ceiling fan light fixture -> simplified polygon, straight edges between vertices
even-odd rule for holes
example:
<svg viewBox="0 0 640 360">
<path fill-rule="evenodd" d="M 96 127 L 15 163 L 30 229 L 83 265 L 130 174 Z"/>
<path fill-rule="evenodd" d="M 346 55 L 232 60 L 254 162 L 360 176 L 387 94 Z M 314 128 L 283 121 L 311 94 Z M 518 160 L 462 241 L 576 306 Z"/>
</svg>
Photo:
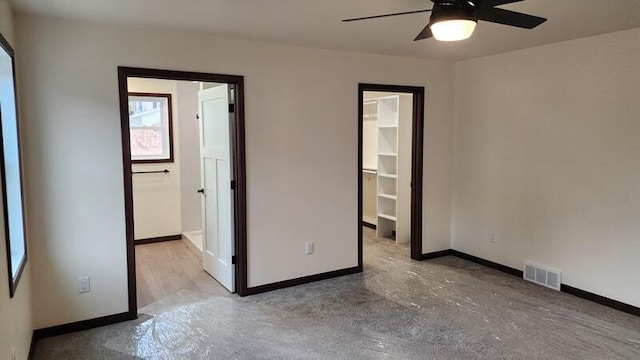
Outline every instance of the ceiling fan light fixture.
<svg viewBox="0 0 640 360">
<path fill-rule="evenodd" d="M 449 42 L 465 40 L 471 37 L 475 29 L 477 23 L 475 20 L 465 19 L 451 19 L 449 20 L 445 20 L 433 23 L 430 27 L 434 37 L 436 40 Z"/>
</svg>

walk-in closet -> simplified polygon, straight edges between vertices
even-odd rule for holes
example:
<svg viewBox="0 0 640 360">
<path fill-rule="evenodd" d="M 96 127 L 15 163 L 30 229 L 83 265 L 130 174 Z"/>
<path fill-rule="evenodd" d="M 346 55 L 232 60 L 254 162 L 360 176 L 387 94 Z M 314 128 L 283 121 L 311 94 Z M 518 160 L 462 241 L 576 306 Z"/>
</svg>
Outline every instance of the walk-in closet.
<svg viewBox="0 0 640 360">
<path fill-rule="evenodd" d="M 412 95 L 406 94 L 379 92 L 364 92 L 363 101 L 363 147 L 362 151 L 363 175 L 362 193 L 363 199 L 363 209 L 362 218 L 365 225 L 376 229 L 377 236 L 393 239 L 398 243 L 410 243 L 411 226 L 410 222 L 411 210 L 411 145 L 412 123 Z"/>
</svg>

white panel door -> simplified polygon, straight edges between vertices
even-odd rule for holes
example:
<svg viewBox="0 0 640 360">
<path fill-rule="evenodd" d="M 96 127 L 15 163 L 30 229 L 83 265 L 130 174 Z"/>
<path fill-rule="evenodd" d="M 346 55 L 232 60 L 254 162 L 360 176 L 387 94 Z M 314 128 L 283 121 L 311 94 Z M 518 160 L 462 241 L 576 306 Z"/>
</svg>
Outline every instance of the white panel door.
<svg viewBox="0 0 640 360">
<path fill-rule="evenodd" d="M 235 292 L 235 269 L 231 259 L 234 254 L 234 232 L 233 199 L 231 186 L 232 174 L 232 164 L 229 102 L 229 86 L 225 84 L 220 86 L 199 91 L 201 168 L 203 204 L 203 266 L 206 271 L 231 292 Z"/>
</svg>

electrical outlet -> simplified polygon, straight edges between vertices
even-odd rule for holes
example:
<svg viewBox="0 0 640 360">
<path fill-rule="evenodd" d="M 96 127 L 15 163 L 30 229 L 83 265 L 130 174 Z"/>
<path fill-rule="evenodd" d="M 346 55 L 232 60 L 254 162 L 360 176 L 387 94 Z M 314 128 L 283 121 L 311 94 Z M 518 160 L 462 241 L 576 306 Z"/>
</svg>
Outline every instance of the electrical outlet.
<svg viewBox="0 0 640 360">
<path fill-rule="evenodd" d="M 90 277 L 86 276 L 82 277 L 79 277 L 78 280 L 78 292 L 81 293 L 86 293 L 90 292 Z"/>
<path fill-rule="evenodd" d="M 489 242 L 494 244 L 497 243 L 496 237 L 496 233 L 494 232 L 490 232 L 489 235 Z"/>
<path fill-rule="evenodd" d="M 312 242 L 307 242 L 306 245 L 305 250 L 306 248 L 306 253 L 307 255 L 315 253 L 314 252 L 314 243 Z"/>
</svg>

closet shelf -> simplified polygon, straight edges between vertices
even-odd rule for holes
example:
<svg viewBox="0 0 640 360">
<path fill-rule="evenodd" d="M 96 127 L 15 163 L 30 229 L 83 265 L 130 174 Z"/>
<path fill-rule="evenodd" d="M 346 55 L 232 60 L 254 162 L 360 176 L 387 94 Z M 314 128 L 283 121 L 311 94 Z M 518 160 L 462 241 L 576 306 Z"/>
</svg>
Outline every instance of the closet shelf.
<svg viewBox="0 0 640 360">
<path fill-rule="evenodd" d="M 383 214 L 378 214 L 378 217 L 389 220 L 394 221 L 396 221 L 396 217 L 394 216 Z"/>
<path fill-rule="evenodd" d="M 396 129 L 399 127 L 396 125 L 379 125 L 378 128 L 381 129 Z"/>
<path fill-rule="evenodd" d="M 384 174 L 378 173 L 378 176 L 381 177 L 389 178 L 393 179 L 397 179 L 397 174 Z"/>
<path fill-rule="evenodd" d="M 397 196 L 393 195 L 384 194 L 380 193 L 379 195 L 378 193 L 378 197 L 392 200 L 397 200 Z"/>
<path fill-rule="evenodd" d="M 399 155 L 395 153 L 380 153 L 377 155 L 381 156 L 392 157 L 396 157 Z"/>
</svg>

